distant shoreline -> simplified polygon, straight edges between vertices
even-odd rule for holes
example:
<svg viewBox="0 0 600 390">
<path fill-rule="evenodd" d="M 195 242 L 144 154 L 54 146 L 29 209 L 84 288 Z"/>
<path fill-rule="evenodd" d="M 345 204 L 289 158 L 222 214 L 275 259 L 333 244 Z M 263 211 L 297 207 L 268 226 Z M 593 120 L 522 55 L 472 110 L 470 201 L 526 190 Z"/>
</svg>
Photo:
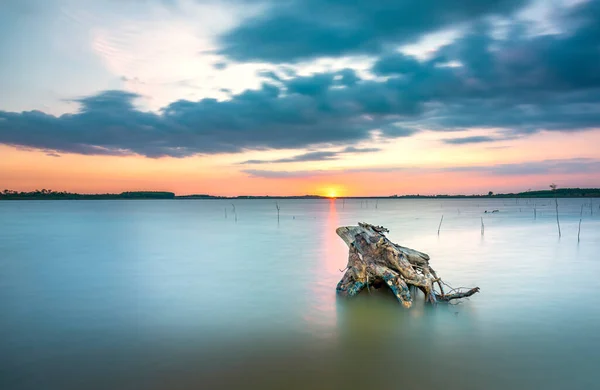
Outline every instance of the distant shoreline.
<svg viewBox="0 0 600 390">
<path fill-rule="evenodd" d="M 272 199 L 276 200 L 289 199 L 333 199 L 329 197 L 317 195 L 289 196 L 247 196 L 243 195 L 230 197 L 206 195 L 176 195 L 171 192 L 149 191 L 133 191 L 116 194 L 83 194 L 42 190 L 27 192 L 5 190 L 0 193 L 0 200 L 160 200 L 176 200 L 181 199 L 206 200 Z M 336 199 L 479 199 L 512 198 L 587 198 L 600 197 L 600 188 L 562 188 L 554 191 L 550 190 L 531 191 L 516 193 L 495 194 L 491 193 L 480 195 L 476 194 L 466 195 L 455 194 L 451 195 L 446 194 L 432 195 L 402 195 L 380 196 L 356 196 L 336 197 Z"/>
</svg>

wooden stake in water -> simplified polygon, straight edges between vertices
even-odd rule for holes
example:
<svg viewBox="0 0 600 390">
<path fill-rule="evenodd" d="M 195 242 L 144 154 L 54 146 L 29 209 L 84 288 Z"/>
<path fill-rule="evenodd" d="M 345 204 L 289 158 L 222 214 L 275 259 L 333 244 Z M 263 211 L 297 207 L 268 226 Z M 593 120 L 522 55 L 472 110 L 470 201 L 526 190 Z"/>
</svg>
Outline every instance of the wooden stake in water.
<svg viewBox="0 0 600 390">
<path fill-rule="evenodd" d="M 561 232 L 559 220 L 558 209 L 558 202 L 556 196 L 555 198 L 556 212 L 556 216 L 558 229 L 559 239 L 561 236 Z"/>
<path fill-rule="evenodd" d="M 578 232 L 578 244 L 580 241 L 580 234 L 582 218 L 583 206 L 584 206 L 583 204 L 581 205 L 580 218 Z"/>
<path fill-rule="evenodd" d="M 483 237 L 484 233 L 484 224 L 482 216 L 481 218 L 480 216 L 481 220 L 481 234 Z"/>
<path fill-rule="evenodd" d="M 234 216 L 235 222 L 237 222 L 237 215 L 235 206 L 232 202 L 231 206 L 232 205 Z"/>
<path fill-rule="evenodd" d="M 280 205 L 279 207 L 278 202 L 276 202 L 277 216 L 277 220 L 279 226 L 280 218 Z"/>
<path fill-rule="evenodd" d="M 538 219 L 537 218 L 536 205 L 534 202 L 534 220 Z"/>
<path fill-rule="evenodd" d="M 227 218 L 227 210 L 225 206 L 224 210 L 224 214 L 226 220 Z"/>
<path fill-rule="evenodd" d="M 439 236 L 442 223 L 443 219 L 444 216 L 442 215 L 438 228 L 438 236 Z"/>
</svg>

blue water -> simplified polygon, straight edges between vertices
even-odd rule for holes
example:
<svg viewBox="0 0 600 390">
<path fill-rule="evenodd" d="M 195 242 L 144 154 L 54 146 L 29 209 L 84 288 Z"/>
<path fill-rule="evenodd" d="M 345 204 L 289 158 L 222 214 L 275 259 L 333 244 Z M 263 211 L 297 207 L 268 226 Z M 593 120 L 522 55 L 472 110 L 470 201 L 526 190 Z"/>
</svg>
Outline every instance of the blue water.
<svg viewBox="0 0 600 390">
<path fill-rule="evenodd" d="M 554 199 L 515 199 L 413 200 L 389 199 L 381 200 L 280 200 L 280 220 L 272 200 L 58 201 L 0 201 L 0 382 L 1 389 L 132 388 L 344 388 L 441 386 L 447 389 L 515 388 L 580 389 L 595 387 L 600 356 L 600 309 L 598 305 L 600 286 L 600 199 L 574 199 L 558 199 L 562 237 L 558 237 Z M 435 271 L 451 286 L 481 287 L 480 293 L 455 305 L 424 306 L 419 295 L 413 308 L 405 311 L 386 291 L 365 292 L 352 301 L 336 299 L 335 286 L 347 261 L 347 247 L 334 233 L 338 226 L 356 224 L 359 220 L 388 227 L 391 241 L 428 253 Z M 576 238 L 581 214 L 580 241 Z M 486 227 L 481 235 L 481 217 Z M 497 208 L 499 213 L 483 213 Z"/>
</svg>

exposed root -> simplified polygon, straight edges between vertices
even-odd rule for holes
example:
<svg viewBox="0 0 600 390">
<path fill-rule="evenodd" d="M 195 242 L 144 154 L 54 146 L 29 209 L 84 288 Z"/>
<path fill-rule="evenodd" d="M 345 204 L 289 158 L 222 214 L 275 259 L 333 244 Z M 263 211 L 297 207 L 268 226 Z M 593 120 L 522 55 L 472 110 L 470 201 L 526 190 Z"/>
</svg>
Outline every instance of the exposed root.
<svg viewBox="0 0 600 390">
<path fill-rule="evenodd" d="M 384 234 L 389 232 L 386 228 L 359 222 L 358 226 L 339 227 L 336 232 L 349 247 L 349 256 L 345 274 L 337 285 L 336 291 L 341 295 L 351 297 L 356 295 L 365 288 L 375 287 L 383 285 L 387 285 L 404 307 L 410 308 L 412 304 L 412 297 L 410 293 L 410 286 L 420 289 L 424 293 L 426 302 L 433 303 L 440 301 L 446 302 L 471 296 L 479 291 L 478 287 L 463 291 L 459 289 L 454 289 L 444 283 L 429 265 L 430 258 L 427 254 L 395 244 L 387 239 Z M 450 288 L 449 293 L 444 292 L 443 284 Z M 439 287 L 439 293 L 434 290 L 434 283 Z"/>
</svg>

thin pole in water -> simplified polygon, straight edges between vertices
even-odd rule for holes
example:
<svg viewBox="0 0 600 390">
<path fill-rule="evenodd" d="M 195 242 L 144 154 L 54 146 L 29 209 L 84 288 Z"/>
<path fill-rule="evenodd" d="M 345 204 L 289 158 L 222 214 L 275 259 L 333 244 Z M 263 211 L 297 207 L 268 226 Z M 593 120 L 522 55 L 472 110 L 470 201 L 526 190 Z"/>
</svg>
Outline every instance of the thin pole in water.
<svg viewBox="0 0 600 390">
<path fill-rule="evenodd" d="M 280 219 L 280 205 L 279 207 L 278 202 L 276 202 L 277 215 L 277 219 L 278 225 L 279 227 Z"/>
<path fill-rule="evenodd" d="M 534 220 L 538 219 L 537 218 L 536 205 L 534 202 Z"/>
<path fill-rule="evenodd" d="M 556 212 L 556 216 L 558 229 L 559 239 L 561 236 L 561 232 L 559 220 L 558 209 L 558 202 L 556 196 L 555 198 Z"/>
<path fill-rule="evenodd" d="M 480 216 L 481 220 L 481 234 L 483 237 L 484 233 L 484 224 L 482 216 L 481 218 Z"/>
<path fill-rule="evenodd" d="M 584 206 L 583 204 L 581 205 L 580 218 L 578 232 L 578 244 L 580 241 L 580 233 L 582 220 L 583 206 Z"/>
<path fill-rule="evenodd" d="M 236 209 L 234 204 L 233 203 L 231 204 L 233 209 L 235 222 L 237 222 L 237 214 Z"/>
<path fill-rule="evenodd" d="M 439 236 L 442 223 L 443 219 L 444 216 L 442 215 L 438 228 L 438 236 Z"/>
<path fill-rule="evenodd" d="M 225 206 L 224 210 L 224 214 L 226 220 L 227 218 L 227 210 Z"/>
</svg>

